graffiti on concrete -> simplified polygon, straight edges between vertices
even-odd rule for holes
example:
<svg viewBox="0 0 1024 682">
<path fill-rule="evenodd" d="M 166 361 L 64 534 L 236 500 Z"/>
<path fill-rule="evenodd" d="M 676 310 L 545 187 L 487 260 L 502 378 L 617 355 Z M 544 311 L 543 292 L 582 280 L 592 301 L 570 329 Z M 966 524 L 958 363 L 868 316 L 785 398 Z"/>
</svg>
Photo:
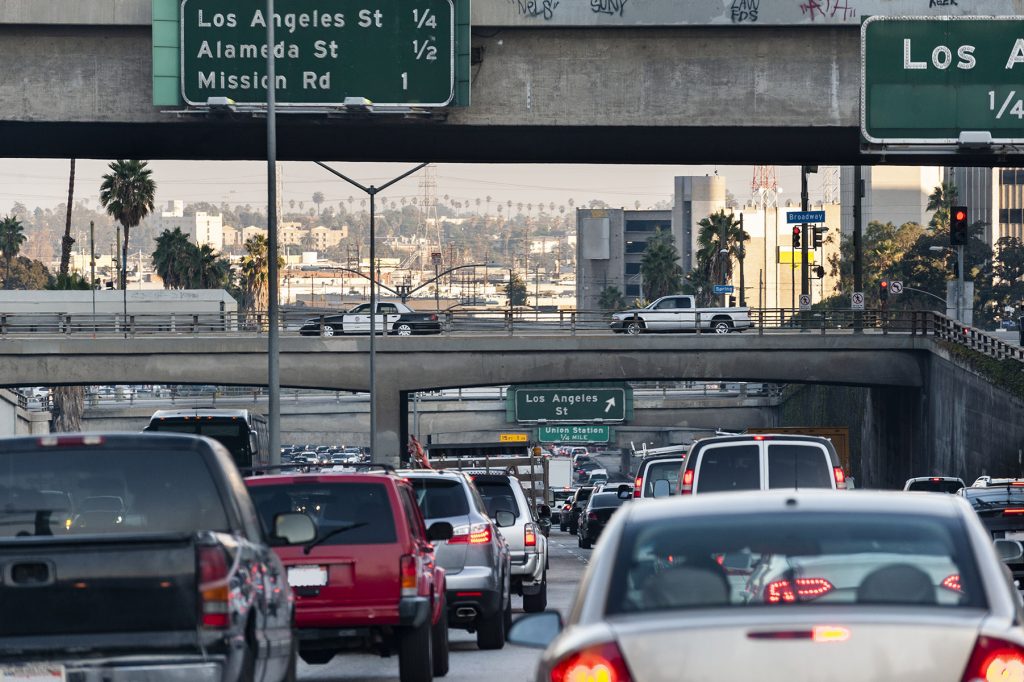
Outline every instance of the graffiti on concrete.
<svg viewBox="0 0 1024 682">
<path fill-rule="evenodd" d="M 730 11 L 730 20 L 734 23 L 756 23 L 758 18 L 758 13 L 760 0 L 732 0 Z"/>
<path fill-rule="evenodd" d="M 594 13 L 622 17 L 627 0 L 590 0 L 591 9 Z"/>
<path fill-rule="evenodd" d="M 520 16 L 532 18 L 541 18 L 549 21 L 554 18 L 554 11 L 558 7 L 560 0 L 508 0 Z"/>
</svg>

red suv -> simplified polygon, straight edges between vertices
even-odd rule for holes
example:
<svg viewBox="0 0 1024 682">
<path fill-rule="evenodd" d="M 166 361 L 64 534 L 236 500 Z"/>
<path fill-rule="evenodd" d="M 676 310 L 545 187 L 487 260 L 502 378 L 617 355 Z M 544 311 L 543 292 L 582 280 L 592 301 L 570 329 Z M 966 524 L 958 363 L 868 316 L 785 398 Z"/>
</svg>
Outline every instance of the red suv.
<svg viewBox="0 0 1024 682">
<path fill-rule="evenodd" d="M 310 516 L 318 526 L 316 539 L 305 545 L 275 546 L 296 597 L 295 620 L 301 658 L 308 664 L 325 664 L 341 651 L 370 651 L 385 657 L 398 652 L 401 682 L 427 682 L 448 672 L 448 635 L 444 600 L 445 590 L 444 570 L 436 564 L 432 541 L 452 538 L 452 525 L 440 521 L 426 529 L 409 481 L 385 472 L 366 473 L 291 473 L 253 477 L 245 479 L 265 529 L 274 528 L 274 518 L 281 513 L 301 512 Z"/>
</svg>

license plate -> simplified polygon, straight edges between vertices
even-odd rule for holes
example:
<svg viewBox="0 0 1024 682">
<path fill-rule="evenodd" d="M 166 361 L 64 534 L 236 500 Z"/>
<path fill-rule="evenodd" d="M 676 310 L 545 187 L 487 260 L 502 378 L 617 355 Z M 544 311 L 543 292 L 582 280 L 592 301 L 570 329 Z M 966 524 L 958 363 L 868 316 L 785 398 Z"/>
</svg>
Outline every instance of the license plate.
<svg viewBox="0 0 1024 682">
<path fill-rule="evenodd" d="M 56 664 L 29 664 L 27 665 L 0 665 L 0 682 L 66 682 L 65 666 Z"/>
<path fill-rule="evenodd" d="M 290 586 L 295 587 L 324 586 L 327 584 L 327 571 L 324 567 L 318 566 L 296 566 L 288 568 L 288 581 Z"/>
</svg>

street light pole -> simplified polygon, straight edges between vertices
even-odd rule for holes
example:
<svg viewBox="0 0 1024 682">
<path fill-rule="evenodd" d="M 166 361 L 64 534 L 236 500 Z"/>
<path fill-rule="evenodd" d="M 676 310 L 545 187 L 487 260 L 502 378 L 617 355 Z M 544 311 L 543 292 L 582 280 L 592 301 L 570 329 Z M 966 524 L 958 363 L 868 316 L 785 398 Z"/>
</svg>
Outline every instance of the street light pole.
<svg viewBox="0 0 1024 682">
<path fill-rule="evenodd" d="M 379 276 L 374 271 L 376 261 L 375 240 L 375 198 L 376 194 L 427 166 L 429 163 L 422 163 L 378 187 L 374 186 L 365 186 L 319 161 L 313 161 L 319 166 L 369 195 L 370 204 L 370 219 L 369 228 L 370 252 L 369 256 L 370 282 L 369 288 L 370 310 L 369 373 L 370 413 L 370 450 L 374 461 L 382 461 L 376 446 L 377 431 L 376 426 L 376 365 L 375 361 L 376 349 L 376 280 Z M 395 455 L 400 461 L 401 453 L 396 451 Z"/>
<path fill-rule="evenodd" d="M 266 28 L 267 62 L 266 71 L 267 126 L 266 131 L 267 148 L 268 234 L 267 242 L 268 276 L 268 422 L 270 457 L 272 464 L 280 464 L 280 374 L 279 357 L 280 343 L 278 298 L 279 294 L 278 276 L 277 193 L 277 183 L 276 164 L 277 160 L 276 129 L 276 68 L 274 50 L 274 0 L 266 0 L 267 21 Z"/>
<path fill-rule="evenodd" d="M 958 275 L 957 286 L 957 320 L 963 323 L 964 317 L 964 302 L 963 298 L 964 284 L 964 245 L 957 245 Z"/>
</svg>

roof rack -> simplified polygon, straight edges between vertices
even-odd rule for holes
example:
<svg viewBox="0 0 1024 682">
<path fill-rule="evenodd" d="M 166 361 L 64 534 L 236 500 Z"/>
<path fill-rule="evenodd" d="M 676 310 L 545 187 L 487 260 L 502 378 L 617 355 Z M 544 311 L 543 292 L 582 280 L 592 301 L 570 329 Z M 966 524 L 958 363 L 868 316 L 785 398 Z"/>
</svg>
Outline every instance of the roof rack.
<svg viewBox="0 0 1024 682">
<path fill-rule="evenodd" d="M 359 464 L 354 467 L 357 472 L 367 471 L 372 469 L 379 468 L 388 473 L 395 473 L 396 469 L 394 466 L 382 463 L 366 463 L 362 464 Z"/>
<path fill-rule="evenodd" d="M 309 469 L 313 465 L 306 463 L 286 463 L 288 464 L 265 465 L 250 467 L 239 467 L 239 471 L 244 475 L 262 475 L 269 470 L 302 469 Z"/>
</svg>

